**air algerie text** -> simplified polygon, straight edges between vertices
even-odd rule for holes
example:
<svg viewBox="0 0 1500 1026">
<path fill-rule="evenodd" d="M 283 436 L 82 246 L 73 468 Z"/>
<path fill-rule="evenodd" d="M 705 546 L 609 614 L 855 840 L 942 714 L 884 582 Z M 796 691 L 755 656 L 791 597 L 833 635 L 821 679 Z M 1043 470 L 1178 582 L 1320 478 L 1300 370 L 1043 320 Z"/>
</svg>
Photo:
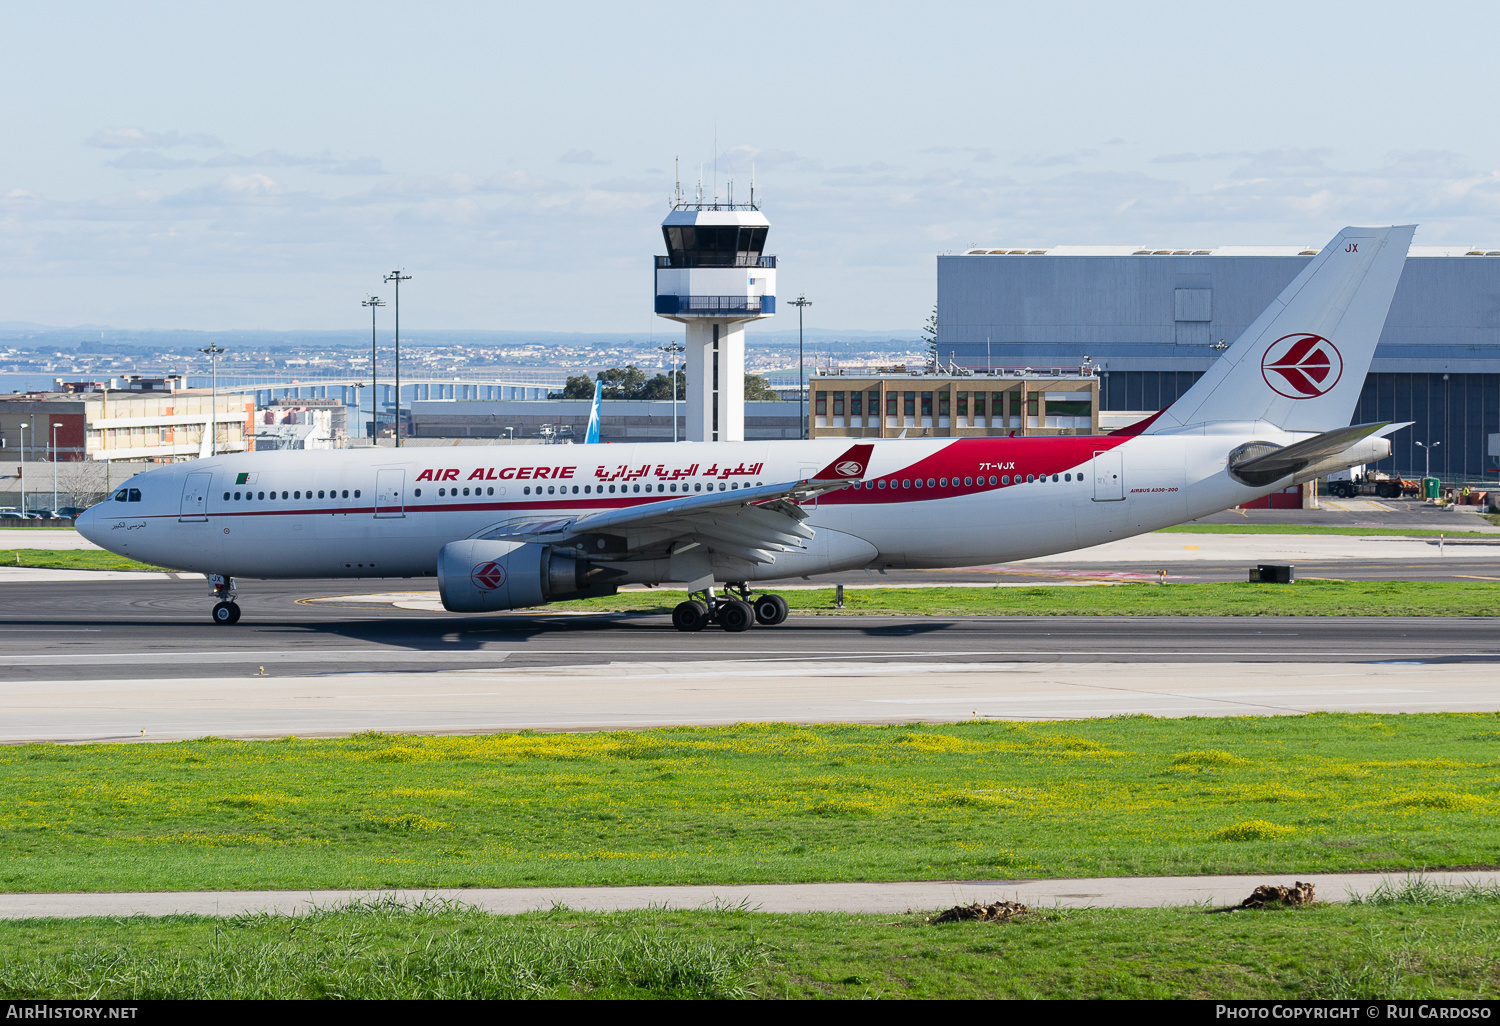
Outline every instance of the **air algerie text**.
<svg viewBox="0 0 1500 1026">
<path fill-rule="evenodd" d="M 669 467 L 665 464 L 657 465 L 598 467 L 594 470 L 595 479 L 601 481 L 632 481 L 650 477 L 664 481 L 676 481 L 697 477 L 704 477 L 722 480 L 738 476 L 754 477 L 762 472 L 765 464 L 758 462 L 751 464 L 716 464 L 706 467 L 696 464 L 684 467 Z M 566 480 L 574 478 L 578 467 L 479 467 L 466 473 L 458 468 L 424 469 L 414 480 L 440 482 L 464 480 L 471 481 L 528 480 Z"/>
<path fill-rule="evenodd" d="M 466 476 L 465 480 L 508 480 L 545 479 L 560 480 L 573 478 L 577 467 L 513 467 L 495 468 L 476 468 Z M 455 481 L 459 479 L 460 469 L 429 469 L 421 472 L 417 477 L 416 481 Z"/>
</svg>

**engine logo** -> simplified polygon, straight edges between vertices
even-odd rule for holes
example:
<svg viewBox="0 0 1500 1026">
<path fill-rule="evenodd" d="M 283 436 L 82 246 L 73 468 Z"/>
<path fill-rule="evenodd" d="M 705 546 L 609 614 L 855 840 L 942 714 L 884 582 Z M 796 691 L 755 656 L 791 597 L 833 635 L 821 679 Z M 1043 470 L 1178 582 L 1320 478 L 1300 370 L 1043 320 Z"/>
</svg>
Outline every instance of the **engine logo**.
<svg viewBox="0 0 1500 1026">
<path fill-rule="evenodd" d="M 1342 377 L 1343 365 L 1341 354 L 1330 341 L 1316 334 L 1300 333 L 1282 337 L 1267 348 L 1262 360 L 1262 373 L 1267 384 L 1280 395 L 1294 399 L 1316 398 L 1332 390 Z"/>
<path fill-rule="evenodd" d="M 850 460 L 851 461 L 843 461 L 835 465 L 834 469 L 840 476 L 849 477 L 859 476 L 863 471 L 863 465 L 858 462 Z"/>
<path fill-rule="evenodd" d="M 476 586 L 483 590 L 494 590 L 502 586 L 505 582 L 507 577 L 505 568 L 497 562 L 490 561 L 475 566 L 471 573 L 471 579 Z"/>
</svg>

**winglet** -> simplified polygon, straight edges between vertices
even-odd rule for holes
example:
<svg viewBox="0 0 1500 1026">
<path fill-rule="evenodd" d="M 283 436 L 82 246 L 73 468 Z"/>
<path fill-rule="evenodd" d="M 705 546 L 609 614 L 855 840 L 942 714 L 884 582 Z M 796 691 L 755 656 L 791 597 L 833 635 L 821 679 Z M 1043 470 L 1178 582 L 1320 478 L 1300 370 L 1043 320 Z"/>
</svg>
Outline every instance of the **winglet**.
<svg viewBox="0 0 1500 1026">
<path fill-rule="evenodd" d="M 826 481 L 859 480 L 863 478 L 874 447 L 870 442 L 855 445 L 838 457 L 822 470 L 808 479 L 814 481 Z"/>
</svg>

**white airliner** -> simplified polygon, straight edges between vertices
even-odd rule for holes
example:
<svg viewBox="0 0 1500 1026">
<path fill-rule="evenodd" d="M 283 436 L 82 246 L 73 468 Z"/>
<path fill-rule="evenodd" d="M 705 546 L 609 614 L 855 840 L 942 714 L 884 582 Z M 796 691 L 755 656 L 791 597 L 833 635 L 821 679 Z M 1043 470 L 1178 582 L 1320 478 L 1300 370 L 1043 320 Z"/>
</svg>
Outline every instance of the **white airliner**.
<svg viewBox="0 0 1500 1026">
<path fill-rule="evenodd" d="M 1189 391 L 1167 409 L 1125 431 L 1099 436 L 556 446 L 374 449 L 247 453 L 200 459 L 144 473 L 78 518 L 79 533 L 119 555 L 208 576 L 216 595 L 215 623 L 238 622 L 234 578 L 436 577 L 444 606 L 452 612 L 485 613 L 613 592 L 627 583 L 682 583 L 692 596 L 674 611 L 674 625 L 688 632 L 714 622 L 733 632 L 784 621 L 787 603 L 775 594 L 750 595 L 757 582 L 860 569 L 956 567 L 1010 561 L 1091 546 L 1204 516 L 1328 472 L 1385 458 L 1391 450 L 1386 436 L 1404 424 L 1348 424 L 1388 311 L 1414 227 L 1346 228 L 1335 237 Z"/>
</svg>

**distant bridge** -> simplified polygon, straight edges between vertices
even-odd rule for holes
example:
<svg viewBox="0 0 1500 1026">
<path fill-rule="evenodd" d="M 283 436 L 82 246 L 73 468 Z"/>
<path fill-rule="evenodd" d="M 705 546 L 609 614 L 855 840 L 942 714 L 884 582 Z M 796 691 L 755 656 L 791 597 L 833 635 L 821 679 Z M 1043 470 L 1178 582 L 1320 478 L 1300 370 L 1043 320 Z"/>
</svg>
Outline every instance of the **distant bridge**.
<svg viewBox="0 0 1500 1026">
<path fill-rule="evenodd" d="M 412 401 L 440 399 L 457 400 L 545 400 L 550 392 L 561 391 L 564 382 L 547 382 L 440 378 L 402 378 L 401 385 L 401 404 L 406 409 Z M 273 399 L 335 399 L 350 407 L 370 408 L 368 377 L 351 376 L 346 378 L 319 378 L 308 380 L 281 380 L 248 384 L 220 385 L 217 391 L 227 394 L 254 394 L 257 406 L 268 406 Z M 382 411 L 391 411 L 395 404 L 394 381 L 381 380 L 376 383 L 376 405 Z"/>
</svg>

